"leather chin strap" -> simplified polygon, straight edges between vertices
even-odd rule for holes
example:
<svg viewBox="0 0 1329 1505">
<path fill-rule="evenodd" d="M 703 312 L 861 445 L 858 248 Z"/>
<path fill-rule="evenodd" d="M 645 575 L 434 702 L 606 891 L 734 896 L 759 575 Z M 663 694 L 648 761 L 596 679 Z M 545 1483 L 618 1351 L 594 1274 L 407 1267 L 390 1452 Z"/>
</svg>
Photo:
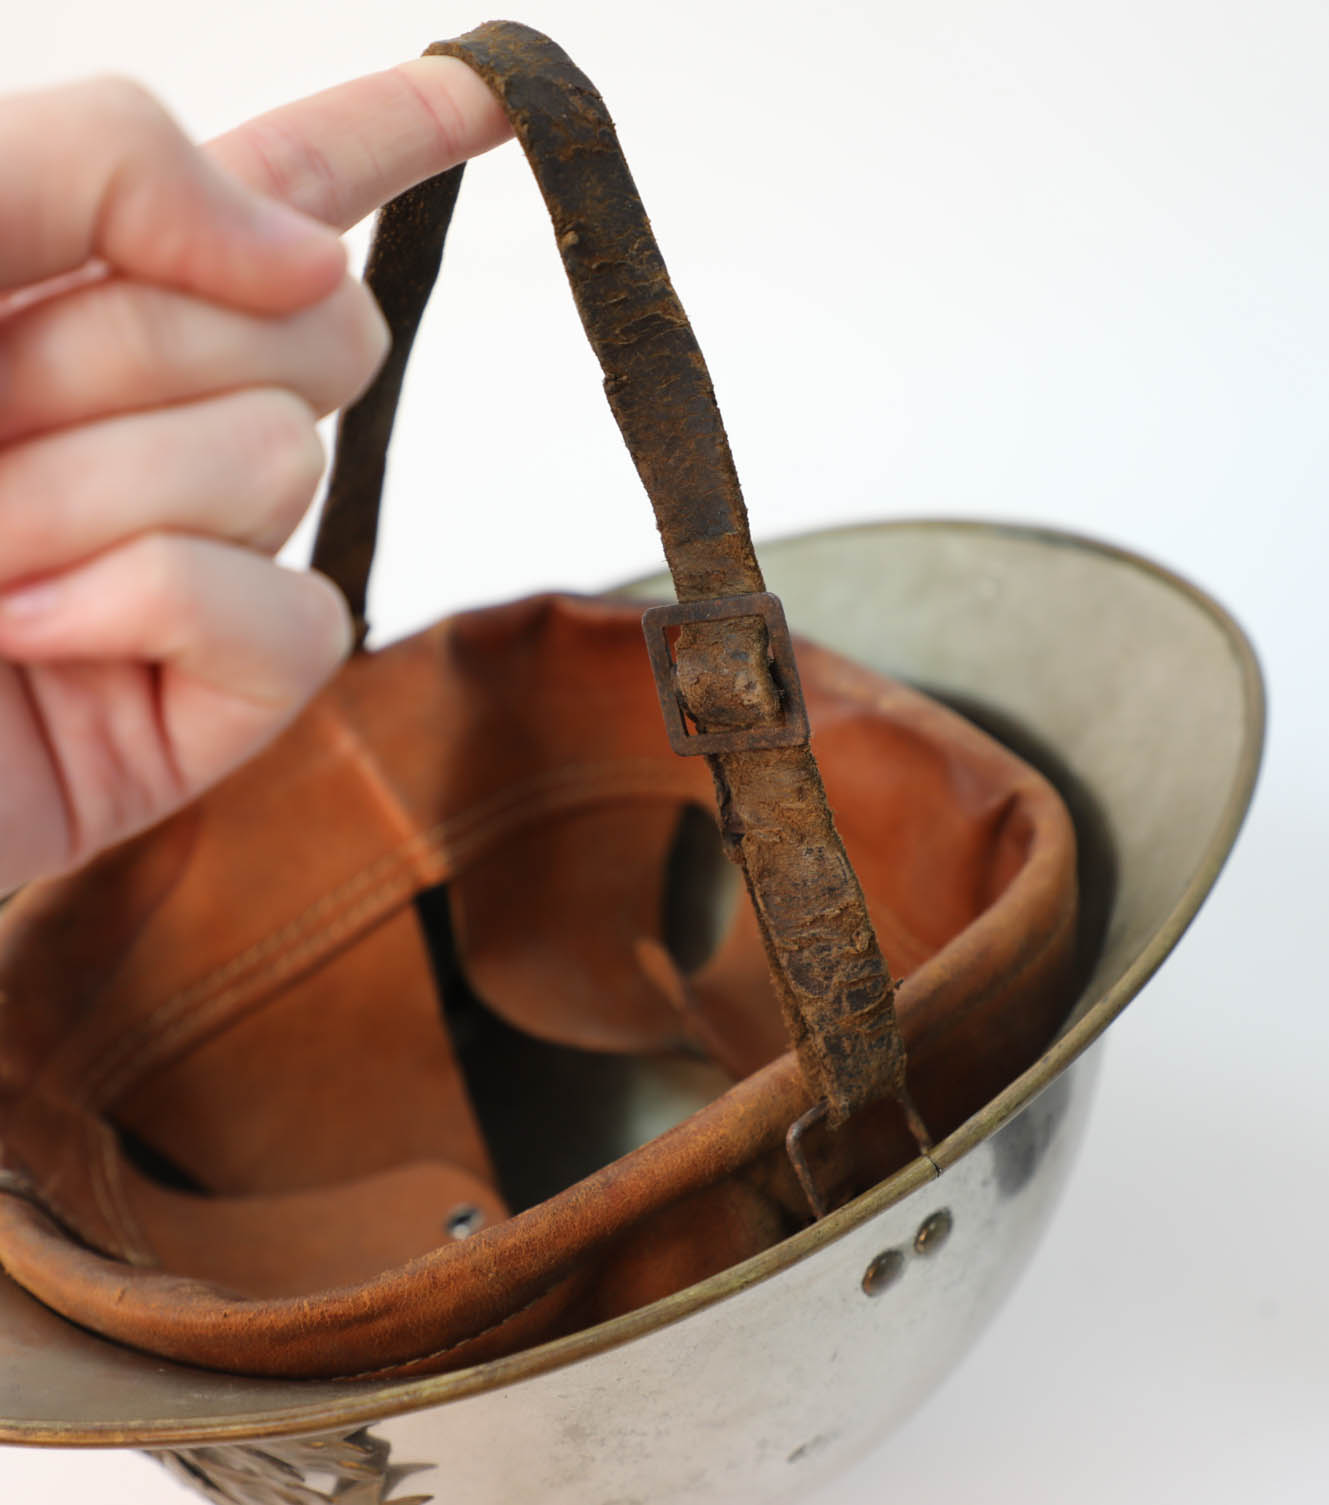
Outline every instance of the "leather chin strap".
<svg viewBox="0 0 1329 1505">
<path fill-rule="evenodd" d="M 669 277 L 601 96 L 558 46 L 538 32 L 514 23 L 492 22 L 426 53 L 454 57 L 477 71 L 502 102 L 542 191 L 585 331 L 605 373 L 605 392 L 653 506 L 680 605 L 648 611 L 646 627 L 675 750 L 706 755 L 713 774 L 724 839 L 745 876 L 793 1044 L 821 1115 L 837 1126 L 859 1107 L 888 1096 L 897 1099 L 922 1150 L 930 1138 L 907 1093 L 905 1052 L 894 1014 L 895 983 L 882 956 L 861 890 L 833 822 L 812 752 L 782 612 L 765 590 L 731 453 L 705 362 Z M 393 331 L 393 352 L 368 393 L 342 417 L 333 476 L 312 562 L 345 592 L 364 642 L 366 597 L 388 444 L 409 350 L 435 279 L 462 174 L 459 166 L 404 193 L 382 210 L 365 276 Z"/>
</svg>

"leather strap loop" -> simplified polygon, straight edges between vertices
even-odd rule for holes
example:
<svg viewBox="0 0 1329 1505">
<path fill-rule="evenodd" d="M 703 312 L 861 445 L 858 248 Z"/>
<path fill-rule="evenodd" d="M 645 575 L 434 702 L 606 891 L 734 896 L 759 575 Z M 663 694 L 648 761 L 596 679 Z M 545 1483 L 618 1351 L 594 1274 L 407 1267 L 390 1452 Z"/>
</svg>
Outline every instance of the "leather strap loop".
<svg viewBox="0 0 1329 1505">
<path fill-rule="evenodd" d="M 464 164 L 410 189 L 386 205 L 380 214 L 366 265 L 364 281 L 379 304 L 391 332 L 390 352 L 370 388 L 339 420 L 334 463 L 312 557 L 313 566 L 334 581 L 345 595 L 355 621 L 357 649 L 363 646 L 369 628 L 366 616 L 368 583 L 375 550 L 386 459 L 404 375 L 419 325 L 440 268 L 443 249 L 462 178 Z"/>
<path fill-rule="evenodd" d="M 537 32 L 515 23 L 494 22 L 427 52 L 457 58 L 479 73 L 504 105 L 543 194 L 583 325 L 605 373 L 605 393 L 650 498 L 680 602 L 764 593 L 738 478 L 704 359 L 671 283 L 601 96 L 558 46 Z M 725 842 L 746 876 L 790 1034 L 814 1097 L 825 1101 L 832 1126 L 868 1102 L 889 1095 L 898 1099 L 922 1148 L 928 1136 L 907 1095 L 904 1050 L 893 1013 L 895 985 L 880 951 L 862 892 L 833 823 L 809 746 L 759 746 L 710 755 Z M 361 626 L 387 447 L 406 359 L 438 266 L 462 171 L 457 168 L 398 197 L 381 214 L 366 276 L 393 329 L 394 352 L 372 388 L 342 420 L 333 477 L 313 562 L 343 588 Z M 683 712 L 703 738 L 782 721 L 786 704 L 763 617 L 736 611 L 680 627 L 672 664 L 673 685 Z"/>
</svg>

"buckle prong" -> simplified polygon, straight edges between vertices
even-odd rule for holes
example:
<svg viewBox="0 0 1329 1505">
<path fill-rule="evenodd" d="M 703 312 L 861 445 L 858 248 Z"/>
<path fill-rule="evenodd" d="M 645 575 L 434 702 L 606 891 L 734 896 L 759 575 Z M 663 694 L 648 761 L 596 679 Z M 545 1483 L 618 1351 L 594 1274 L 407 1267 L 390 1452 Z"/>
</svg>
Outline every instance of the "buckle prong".
<svg viewBox="0 0 1329 1505">
<path fill-rule="evenodd" d="M 828 1212 L 827 1204 L 818 1187 L 803 1145 L 804 1136 L 809 1130 L 828 1116 L 829 1108 L 824 1098 L 808 1110 L 790 1125 L 786 1133 L 785 1145 L 787 1155 L 815 1219 L 819 1222 Z"/>
</svg>

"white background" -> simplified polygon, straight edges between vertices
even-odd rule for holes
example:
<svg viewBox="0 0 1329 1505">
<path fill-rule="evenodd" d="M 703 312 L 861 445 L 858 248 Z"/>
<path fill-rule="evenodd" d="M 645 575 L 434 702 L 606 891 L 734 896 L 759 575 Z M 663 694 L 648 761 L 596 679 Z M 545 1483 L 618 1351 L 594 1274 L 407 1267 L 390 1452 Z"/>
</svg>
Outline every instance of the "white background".
<svg viewBox="0 0 1329 1505">
<path fill-rule="evenodd" d="M 527 0 L 515 14 L 559 38 L 605 91 L 723 403 L 758 536 L 879 515 L 964 514 L 1039 520 L 1105 536 L 1168 562 L 1217 594 L 1251 631 L 1271 684 L 1271 736 L 1256 806 L 1227 874 L 1172 961 L 1114 1030 L 1089 1143 L 1059 1219 L 1018 1293 L 962 1369 L 914 1420 L 818 1502 L 857 1505 L 901 1496 L 916 1505 L 1316 1502 L 1329 1500 L 1329 1109 L 1323 913 L 1329 825 L 1325 696 L 1329 357 L 1329 9 L 1322 0 L 1114 0 L 941 0 L 927 5 L 670 0 L 654 6 Z M 555 583 L 590 589 L 653 566 L 658 554 L 649 512 L 609 421 L 540 208 L 514 147 L 472 169 L 438 306 L 414 367 L 395 460 L 377 619 L 391 636 L 454 606 Z M 212 6 L 155 0 L 4 2 L 0 89 L 114 69 L 147 81 L 200 136 L 284 99 L 397 60 L 487 17 L 471 0 L 235 0 Z M 0 1452 L 0 1500 L 152 1505 L 185 1497 L 136 1456 Z"/>
</svg>

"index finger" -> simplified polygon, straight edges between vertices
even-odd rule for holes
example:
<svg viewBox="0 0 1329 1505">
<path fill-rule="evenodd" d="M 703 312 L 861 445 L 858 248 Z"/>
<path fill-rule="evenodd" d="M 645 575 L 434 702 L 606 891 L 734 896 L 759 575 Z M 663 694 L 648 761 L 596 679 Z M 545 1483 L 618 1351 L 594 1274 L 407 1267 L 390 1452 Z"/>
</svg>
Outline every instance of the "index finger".
<svg viewBox="0 0 1329 1505">
<path fill-rule="evenodd" d="M 513 132 L 495 96 L 469 67 L 452 58 L 423 57 L 335 87 L 266 113 L 210 143 L 207 150 L 215 163 L 253 189 L 343 231 L 412 185 L 500 144 Z"/>
</svg>

